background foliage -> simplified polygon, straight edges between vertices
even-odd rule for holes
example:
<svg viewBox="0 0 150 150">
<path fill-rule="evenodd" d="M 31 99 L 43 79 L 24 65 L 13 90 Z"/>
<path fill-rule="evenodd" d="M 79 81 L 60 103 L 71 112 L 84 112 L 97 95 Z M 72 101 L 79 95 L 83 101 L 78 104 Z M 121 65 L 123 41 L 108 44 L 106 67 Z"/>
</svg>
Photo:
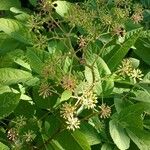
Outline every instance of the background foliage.
<svg viewBox="0 0 150 150">
<path fill-rule="evenodd" d="M 150 150 L 150 47 L 150 0 L 92 0 L 72 1 L 30 0 L 26 1 L 22 0 L 1 0 L 0 3 L 0 149 L 5 150 L 13 149 L 14 150 L 74 150 L 118 150 L 135 149 Z"/>
</svg>

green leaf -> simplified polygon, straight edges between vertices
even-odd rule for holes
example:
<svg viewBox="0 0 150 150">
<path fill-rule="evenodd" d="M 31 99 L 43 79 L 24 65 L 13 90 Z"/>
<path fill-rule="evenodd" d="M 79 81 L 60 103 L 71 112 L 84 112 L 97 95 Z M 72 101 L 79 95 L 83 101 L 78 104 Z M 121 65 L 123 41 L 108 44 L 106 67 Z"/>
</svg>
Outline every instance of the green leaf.
<svg viewBox="0 0 150 150">
<path fill-rule="evenodd" d="M 110 144 L 106 143 L 102 145 L 101 150 L 112 150 L 112 148 Z"/>
<path fill-rule="evenodd" d="M 54 150 L 65 150 L 59 143 L 57 140 L 52 140 L 51 143 L 50 143 Z M 46 149 L 49 150 L 51 149 Z"/>
<path fill-rule="evenodd" d="M 52 5 L 55 10 L 59 15 L 63 17 L 67 14 L 69 9 L 70 9 L 71 5 L 69 2 L 65 1 L 58 1 L 60 0 L 53 2 Z"/>
<path fill-rule="evenodd" d="M 76 150 L 91 150 L 89 143 L 87 141 L 85 136 L 81 132 L 76 130 L 77 131 L 75 131 L 72 133 L 71 133 L 67 131 L 62 132 L 58 137 L 56 140 L 60 143 L 63 148 L 69 150 L 75 149 Z"/>
<path fill-rule="evenodd" d="M 2 94 L 7 92 L 11 92 L 11 88 L 8 86 L 6 86 L 0 85 L 0 94 Z"/>
<path fill-rule="evenodd" d="M 2 53 L 2 55 L 8 52 L 16 49 L 20 44 L 20 42 L 16 40 L 11 38 L 11 37 L 4 33 L 0 33 L 0 56 Z"/>
<path fill-rule="evenodd" d="M 80 130 L 85 136 L 90 146 L 91 145 L 95 145 L 101 143 L 101 138 L 99 134 L 94 127 L 87 123 L 82 124 L 80 126 Z"/>
<path fill-rule="evenodd" d="M 20 1 L 18 0 L 1 0 L 0 3 L 0 10 L 8 10 L 12 7 L 20 7 Z"/>
<path fill-rule="evenodd" d="M 145 62 L 149 65 L 150 65 L 150 47 L 148 47 L 144 45 L 145 43 L 143 39 L 139 40 L 138 40 L 135 45 L 136 49 L 134 49 L 134 52 Z"/>
<path fill-rule="evenodd" d="M 21 69 L 7 68 L 0 68 L 0 84 L 4 85 L 8 85 L 20 83 L 21 81 L 21 83 L 25 83 L 29 80 L 33 78 L 32 74 L 26 71 L 20 70 Z"/>
<path fill-rule="evenodd" d="M 150 104 L 150 91 L 149 91 L 145 89 L 141 90 L 138 90 L 133 92 L 135 95 L 135 97 L 132 97 L 132 99 L 143 102 L 149 102 Z"/>
<path fill-rule="evenodd" d="M 87 66 L 85 68 L 85 77 L 89 85 L 92 86 L 94 84 L 95 84 L 94 89 L 95 87 L 95 91 L 98 95 L 102 95 L 100 94 L 103 93 L 103 95 L 108 95 L 112 92 L 114 85 L 113 79 L 111 79 L 110 75 L 111 73 L 107 65 L 102 58 L 101 59 L 98 55 L 94 54 L 95 55 L 90 54 L 92 55 L 87 56 L 86 63 L 90 66 L 94 63 L 93 67 L 91 68 Z"/>
<path fill-rule="evenodd" d="M 122 97 L 115 97 L 114 100 L 115 107 L 118 113 L 119 113 L 125 108 L 133 104 L 130 102 L 130 101 L 122 99 Z"/>
<path fill-rule="evenodd" d="M 28 49 L 27 52 L 27 57 L 29 61 L 29 63 L 31 67 L 33 70 L 34 71 L 38 73 L 39 74 L 41 74 L 41 71 L 44 65 L 43 61 L 34 49 Z"/>
<path fill-rule="evenodd" d="M 130 145 L 130 139 L 127 135 L 125 131 L 115 120 L 111 120 L 109 123 L 109 128 L 110 134 L 114 142 L 117 146 L 119 149 L 124 150 L 128 149 Z"/>
<path fill-rule="evenodd" d="M 140 34 L 140 32 L 134 34 L 123 43 L 120 48 L 116 49 L 114 53 L 107 61 L 108 66 L 110 69 L 111 70 L 112 70 L 117 66 L 127 53 L 132 46 L 134 45 Z"/>
<path fill-rule="evenodd" d="M 0 97 L 0 119 L 5 117 L 9 115 L 9 114 L 13 112 L 14 108 L 15 109 L 19 102 L 20 96 L 20 94 L 10 93 L 3 93 L 5 94 L 1 94 Z"/>
<path fill-rule="evenodd" d="M 2 143 L 0 141 L 0 150 L 10 150 L 10 148 Z"/>
<path fill-rule="evenodd" d="M 72 60 L 68 57 L 66 57 L 63 68 L 64 73 L 66 73 L 67 74 L 69 70 L 70 65 L 72 64 Z"/>
<path fill-rule="evenodd" d="M 124 127 L 126 128 L 126 127 L 130 126 L 137 127 L 142 129 L 143 125 L 142 118 L 141 119 L 141 114 L 145 111 L 149 110 L 150 108 L 150 104 L 148 103 L 138 103 L 133 105 L 126 107 L 128 108 L 125 108 L 119 113 L 118 118 L 119 119 L 117 119 L 120 124 Z"/>
<path fill-rule="evenodd" d="M 13 38 L 23 43 L 28 44 L 32 44 L 33 38 L 33 34 L 32 36 L 31 32 L 28 31 L 30 30 L 23 25 L 23 24 L 16 20 L 10 19 L 0 18 L 0 30 L 4 32 Z"/>
<path fill-rule="evenodd" d="M 38 1 L 39 0 L 29 0 L 30 3 L 34 6 L 36 6 Z"/>
<path fill-rule="evenodd" d="M 61 96 L 60 103 L 69 99 L 72 95 L 72 91 L 69 90 L 65 90 L 62 94 Z"/>
<path fill-rule="evenodd" d="M 134 127 L 129 127 L 127 130 L 127 132 L 129 136 L 138 147 L 140 150 L 149 150 L 150 148 L 150 132 L 144 130 Z"/>
<path fill-rule="evenodd" d="M 46 97 L 44 100 L 42 96 L 39 96 L 39 93 L 37 91 L 40 89 L 38 88 L 35 86 L 34 85 L 33 92 L 33 98 L 32 96 L 34 103 L 35 101 L 36 106 L 43 109 L 48 109 L 52 108 L 55 104 L 58 98 L 58 95 L 54 94 L 50 95 L 52 96 Z"/>
</svg>

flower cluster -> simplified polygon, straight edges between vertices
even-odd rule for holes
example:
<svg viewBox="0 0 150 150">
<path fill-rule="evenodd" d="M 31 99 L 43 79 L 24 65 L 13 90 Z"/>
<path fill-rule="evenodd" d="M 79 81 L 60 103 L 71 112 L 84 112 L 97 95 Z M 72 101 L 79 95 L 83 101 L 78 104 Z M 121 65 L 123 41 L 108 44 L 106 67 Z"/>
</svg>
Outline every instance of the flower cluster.
<svg viewBox="0 0 150 150">
<path fill-rule="evenodd" d="M 86 91 L 82 93 L 84 94 L 82 96 L 78 98 L 83 106 L 88 109 L 94 109 L 96 106 L 97 102 L 97 98 L 95 94 L 91 91 L 87 92 Z"/>
<path fill-rule="evenodd" d="M 134 13 L 132 14 L 131 19 L 132 19 L 134 23 L 138 23 L 142 21 L 143 19 L 143 10 L 142 5 L 138 4 L 135 4 L 133 7 L 133 9 Z"/>
<path fill-rule="evenodd" d="M 18 137 L 18 134 L 16 129 L 14 128 L 10 128 L 12 129 L 9 129 L 7 133 L 7 137 L 10 141 L 14 142 L 17 141 Z"/>
<path fill-rule="evenodd" d="M 39 96 L 41 96 L 45 99 L 46 98 L 52 94 L 50 88 L 49 84 L 47 83 L 42 83 L 40 86 L 38 93 L 39 91 Z"/>
<path fill-rule="evenodd" d="M 105 105 L 107 104 L 102 104 L 102 105 L 98 107 L 101 109 L 100 112 L 100 118 L 105 118 L 103 119 L 108 118 L 109 118 L 111 114 L 111 110 L 110 106 Z"/>
<path fill-rule="evenodd" d="M 34 139 L 36 135 L 35 134 L 32 130 L 30 132 L 30 130 L 26 132 L 25 133 L 23 136 L 23 137 L 25 141 L 26 142 L 30 142 Z"/>
<path fill-rule="evenodd" d="M 79 48 L 84 48 L 86 46 L 87 42 L 87 41 L 83 36 L 82 34 L 80 37 L 79 35 L 78 42 Z"/>
<path fill-rule="evenodd" d="M 80 120 L 75 116 L 76 114 L 76 110 L 75 106 L 70 105 L 72 104 L 64 103 L 62 106 L 61 110 L 60 111 L 61 115 L 65 120 L 67 127 L 68 131 L 69 130 L 75 131 L 74 130 L 79 128 L 80 122 Z"/>
<path fill-rule="evenodd" d="M 71 75 L 66 75 L 62 78 L 62 82 L 61 80 L 62 84 L 61 82 L 63 88 L 66 90 L 70 90 L 73 91 L 74 90 L 76 86 L 76 82 L 75 78 Z"/>
<path fill-rule="evenodd" d="M 132 61 L 129 59 L 123 59 L 123 61 L 122 61 L 120 66 L 118 67 L 117 72 L 119 75 L 125 78 L 125 77 L 129 77 L 129 78 L 133 79 L 134 83 L 138 82 L 136 81 L 138 80 L 142 80 L 143 75 L 141 70 L 139 69 L 134 68 L 132 64 Z"/>
</svg>

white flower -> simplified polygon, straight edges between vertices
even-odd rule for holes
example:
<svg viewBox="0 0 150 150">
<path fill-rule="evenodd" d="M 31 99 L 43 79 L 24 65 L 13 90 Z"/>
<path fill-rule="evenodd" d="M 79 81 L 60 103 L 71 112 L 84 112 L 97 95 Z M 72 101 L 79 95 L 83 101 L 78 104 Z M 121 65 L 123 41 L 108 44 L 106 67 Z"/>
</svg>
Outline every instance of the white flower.
<svg viewBox="0 0 150 150">
<path fill-rule="evenodd" d="M 66 103 L 65 102 L 62 106 L 62 107 L 60 111 L 61 115 L 64 119 L 69 119 L 67 118 L 73 117 L 76 112 L 75 109 L 75 107 L 70 104 Z"/>
<path fill-rule="evenodd" d="M 137 69 L 133 69 L 131 76 L 131 77 L 134 81 L 136 83 L 137 78 L 138 80 L 142 80 L 143 75 L 141 70 Z"/>
<path fill-rule="evenodd" d="M 84 108 L 91 109 L 92 109 L 96 107 L 97 99 L 96 95 L 91 92 L 86 92 L 88 93 L 83 93 L 83 94 L 80 99 L 81 99 L 81 103 L 86 107 Z"/>
<path fill-rule="evenodd" d="M 80 120 L 76 117 L 69 117 L 67 121 L 66 122 L 68 131 L 69 130 L 76 131 L 74 130 L 80 128 L 79 124 L 80 126 Z"/>
</svg>

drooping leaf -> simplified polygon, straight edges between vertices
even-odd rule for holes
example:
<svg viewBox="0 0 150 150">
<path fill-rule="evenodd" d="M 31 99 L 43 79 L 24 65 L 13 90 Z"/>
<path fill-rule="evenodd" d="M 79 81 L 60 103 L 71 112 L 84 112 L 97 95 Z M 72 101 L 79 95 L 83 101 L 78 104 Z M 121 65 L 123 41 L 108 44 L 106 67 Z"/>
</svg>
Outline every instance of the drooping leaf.
<svg viewBox="0 0 150 150">
<path fill-rule="evenodd" d="M 109 128 L 110 134 L 114 142 L 117 146 L 119 149 L 124 150 L 128 149 L 130 145 L 130 139 L 123 128 L 114 120 L 111 120 L 109 123 Z"/>
<path fill-rule="evenodd" d="M 32 74 L 26 71 L 20 70 L 21 69 L 7 68 L 0 68 L 0 84 L 5 85 L 9 85 L 18 83 L 23 82 L 21 83 L 25 83 L 29 80 L 34 78 L 33 77 Z"/>
<path fill-rule="evenodd" d="M 13 112 L 13 111 L 17 106 L 19 102 L 20 96 L 20 94 L 10 93 L 3 93 L 5 94 L 1 94 L 0 97 L 0 119 L 5 117 L 9 115 L 9 114 Z"/>
<path fill-rule="evenodd" d="M 140 34 L 140 32 L 133 34 L 131 37 L 126 40 L 125 41 L 121 46 L 121 47 L 116 49 L 114 53 L 107 61 L 108 66 L 110 69 L 111 70 L 112 70 L 117 66 L 127 53 L 132 46 L 134 45 Z"/>
<path fill-rule="evenodd" d="M 13 38 L 23 43 L 28 44 L 32 44 L 33 42 L 33 35 L 32 35 L 30 31 L 29 33 L 29 29 L 25 27 L 22 23 L 16 20 L 10 19 L 0 18 L 0 30 L 4 32 Z"/>
</svg>

